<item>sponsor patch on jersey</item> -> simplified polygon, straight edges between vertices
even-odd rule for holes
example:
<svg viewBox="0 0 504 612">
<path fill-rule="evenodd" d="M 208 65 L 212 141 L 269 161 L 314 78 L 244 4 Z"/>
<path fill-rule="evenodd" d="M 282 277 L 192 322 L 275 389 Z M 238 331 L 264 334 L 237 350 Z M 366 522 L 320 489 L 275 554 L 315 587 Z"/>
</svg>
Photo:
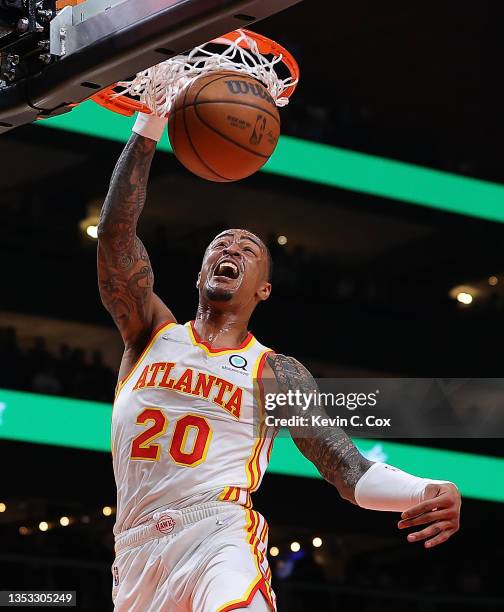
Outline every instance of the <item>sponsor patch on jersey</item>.
<svg viewBox="0 0 504 612">
<path fill-rule="evenodd" d="M 243 356 L 235 354 L 234 354 L 229 357 L 229 363 L 234 367 L 243 370 L 245 370 L 248 362 L 247 361 Z"/>
<path fill-rule="evenodd" d="M 165 516 L 160 517 L 156 524 L 156 529 L 163 534 L 168 534 L 172 532 L 176 525 L 176 521 L 172 517 L 168 515 L 163 515 Z"/>
</svg>

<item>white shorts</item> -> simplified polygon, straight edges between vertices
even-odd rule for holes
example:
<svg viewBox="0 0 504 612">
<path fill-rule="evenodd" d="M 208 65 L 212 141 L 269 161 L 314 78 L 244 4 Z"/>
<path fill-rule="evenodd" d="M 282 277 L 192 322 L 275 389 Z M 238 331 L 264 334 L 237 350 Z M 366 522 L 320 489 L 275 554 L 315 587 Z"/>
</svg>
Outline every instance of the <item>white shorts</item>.
<svg viewBox="0 0 504 612">
<path fill-rule="evenodd" d="M 262 592 L 272 611 L 276 610 L 275 597 L 270 585 L 271 573 L 266 557 L 268 529 L 265 519 L 257 512 L 232 503 L 212 502 L 180 510 L 171 510 L 154 513 L 148 522 L 119 534 L 115 543 L 116 559 L 112 567 L 113 581 L 112 598 L 117 612 L 223 612 L 248 606 L 258 591 Z"/>
</svg>

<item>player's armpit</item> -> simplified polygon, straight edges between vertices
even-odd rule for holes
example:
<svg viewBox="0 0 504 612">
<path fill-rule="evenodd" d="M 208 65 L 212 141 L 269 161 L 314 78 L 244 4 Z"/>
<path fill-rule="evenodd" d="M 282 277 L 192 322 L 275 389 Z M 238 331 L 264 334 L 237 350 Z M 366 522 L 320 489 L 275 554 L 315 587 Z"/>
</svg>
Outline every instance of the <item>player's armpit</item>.
<svg viewBox="0 0 504 612">
<path fill-rule="evenodd" d="M 153 293 L 154 276 L 147 252 L 143 244 L 136 234 L 137 222 L 145 204 L 148 176 L 156 145 L 155 141 L 133 133 L 118 161 L 111 180 L 110 187 L 101 214 L 98 232 L 98 276 L 101 299 L 117 325 L 126 345 L 135 345 L 148 335 L 158 321 L 174 320 L 170 311 Z"/>
<path fill-rule="evenodd" d="M 307 410 L 303 410 L 302 406 L 290 405 L 286 416 L 299 416 L 305 417 L 305 425 L 299 426 L 290 426 L 289 430 L 297 446 L 304 455 L 315 465 L 322 476 L 337 488 L 341 496 L 351 502 L 356 504 L 354 492 L 356 484 L 365 472 L 371 467 L 372 463 L 363 457 L 351 440 L 341 428 L 309 424 L 317 421 L 310 418 L 319 415 L 323 417 L 328 416 L 322 408 L 315 406 L 310 406 Z M 290 390 L 308 394 L 318 391 L 317 384 L 309 372 L 303 365 L 293 358 L 278 354 L 273 354 L 267 358 L 267 362 L 277 382 L 279 392 L 286 393 Z"/>
</svg>

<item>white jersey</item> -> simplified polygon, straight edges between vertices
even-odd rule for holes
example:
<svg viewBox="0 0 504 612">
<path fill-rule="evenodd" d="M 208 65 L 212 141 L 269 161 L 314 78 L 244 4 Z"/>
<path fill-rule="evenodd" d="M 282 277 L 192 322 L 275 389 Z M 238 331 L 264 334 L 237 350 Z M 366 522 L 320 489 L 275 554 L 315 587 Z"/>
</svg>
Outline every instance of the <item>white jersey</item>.
<svg viewBox="0 0 504 612">
<path fill-rule="evenodd" d="M 118 384 L 112 419 L 112 450 L 114 471 L 117 488 L 117 513 L 114 531 L 115 535 L 140 524 L 155 511 L 166 508 L 176 509 L 213 500 L 229 501 L 251 508 L 250 494 L 258 488 L 268 463 L 273 441 L 272 433 L 266 433 L 257 381 L 260 377 L 269 349 L 261 345 L 250 332 L 240 347 L 231 349 L 214 349 L 200 340 L 192 322 L 185 325 L 169 323 L 158 329 L 129 375 Z"/>
</svg>

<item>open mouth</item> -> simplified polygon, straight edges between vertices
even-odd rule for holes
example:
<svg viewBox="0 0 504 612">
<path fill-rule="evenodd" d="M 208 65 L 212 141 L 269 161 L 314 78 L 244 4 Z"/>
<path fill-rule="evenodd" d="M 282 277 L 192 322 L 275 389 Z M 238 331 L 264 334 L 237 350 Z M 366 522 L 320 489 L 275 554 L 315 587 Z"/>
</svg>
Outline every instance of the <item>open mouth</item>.
<svg viewBox="0 0 504 612">
<path fill-rule="evenodd" d="M 234 280 L 239 277 L 240 271 L 237 265 L 233 261 L 229 260 L 223 260 L 217 265 L 214 271 L 213 276 L 225 277 Z"/>
</svg>

